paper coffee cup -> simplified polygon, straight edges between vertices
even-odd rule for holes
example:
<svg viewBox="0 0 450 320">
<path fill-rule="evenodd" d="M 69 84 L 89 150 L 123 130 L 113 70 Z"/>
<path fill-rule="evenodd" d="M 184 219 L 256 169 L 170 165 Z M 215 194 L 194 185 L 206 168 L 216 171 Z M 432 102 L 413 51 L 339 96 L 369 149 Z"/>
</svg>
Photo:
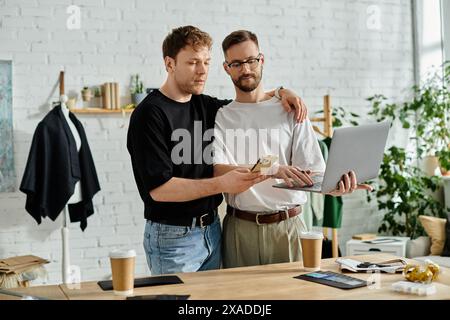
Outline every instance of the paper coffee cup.
<svg viewBox="0 0 450 320">
<path fill-rule="evenodd" d="M 134 284 L 134 273 L 136 252 L 133 250 L 118 250 L 110 252 L 110 257 L 112 273 L 112 278 L 114 293 L 118 295 L 128 296 L 133 294 Z"/>
<path fill-rule="evenodd" d="M 318 232 L 309 231 L 311 232 L 301 232 L 300 237 L 302 249 L 303 265 L 304 269 L 308 271 L 315 271 L 320 270 L 320 266 L 322 253 L 322 249 L 323 233 Z"/>
</svg>

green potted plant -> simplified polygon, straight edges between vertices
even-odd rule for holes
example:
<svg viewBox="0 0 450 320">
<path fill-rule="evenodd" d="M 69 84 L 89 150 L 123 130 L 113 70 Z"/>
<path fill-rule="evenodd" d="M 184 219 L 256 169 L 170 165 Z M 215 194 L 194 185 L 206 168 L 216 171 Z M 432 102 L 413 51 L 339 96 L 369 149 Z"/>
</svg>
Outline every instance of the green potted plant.
<svg viewBox="0 0 450 320">
<path fill-rule="evenodd" d="M 131 83 L 130 92 L 132 97 L 132 101 L 135 105 L 136 106 L 145 98 L 147 94 L 144 91 L 144 87 L 143 83 L 140 79 L 139 73 L 134 75 L 132 75 L 131 79 Z"/>
<path fill-rule="evenodd" d="M 87 101 L 87 102 L 91 100 L 92 96 L 92 92 L 90 88 L 86 86 L 81 90 L 81 92 L 83 101 Z"/>
<path fill-rule="evenodd" d="M 414 95 L 413 101 L 407 101 L 400 104 L 386 102 L 387 98 L 379 94 L 366 99 L 372 103 L 372 111 L 368 114 L 376 117 L 377 121 L 388 119 L 393 120 L 397 119 L 405 130 L 414 129 L 415 134 L 412 139 L 416 142 L 417 153 L 414 157 L 406 152 L 404 148 L 393 146 L 385 153 L 381 167 L 379 178 L 379 187 L 376 193 L 379 210 L 386 210 L 379 231 L 396 235 L 405 235 L 413 239 L 424 235 L 424 231 L 418 220 L 418 215 L 428 215 L 442 217 L 446 216 L 444 206 L 432 195 L 441 185 L 441 178 L 425 172 L 416 166 L 418 160 L 438 156 L 442 169 L 449 168 L 449 153 L 448 146 L 450 135 L 449 120 L 450 94 L 436 75 L 420 87 L 416 86 L 412 88 Z M 445 67 L 445 78 L 450 81 L 450 69 Z M 367 200 L 371 199 L 370 193 Z"/>
<path fill-rule="evenodd" d="M 332 116 L 333 120 L 332 127 L 335 128 L 340 127 L 344 125 L 348 126 L 350 125 L 354 126 L 358 126 L 358 120 L 360 119 L 360 115 L 357 114 L 349 111 L 345 110 L 345 108 L 341 106 L 336 106 L 338 107 L 333 107 L 332 112 Z M 323 114 L 324 110 L 320 110 L 315 112 L 317 114 Z"/>
<path fill-rule="evenodd" d="M 372 102 L 373 108 L 370 114 L 375 116 L 379 121 L 387 118 L 393 120 L 398 119 L 405 129 L 413 128 L 416 135 L 412 138 L 416 140 L 418 160 L 422 160 L 424 171 L 429 175 L 434 175 L 436 167 L 440 166 L 441 174 L 446 174 L 450 169 L 450 86 L 450 61 L 443 64 L 442 72 L 436 72 L 421 86 L 412 86 L 412 92 L 414 95 L 412 101 L 407 101 L 400 104 L 392 103 L 386 103 L 387 98 L 382 95 L 375 95 L 367 100 Z"/>
<path fill-rule="evenodd" d="M 445 217 L 445 213 L 443 205 L 433 197 L 432 192 L 436 191 L 440 184 L 440 179 L 436 176 L 427 176 L 418 168 L 412 164 L 413 160 L 402 147 L 391 146 L 385 154 L 380 168 L 379 183 L 376 194 L 378 206 L 379 210 L 386 210 L 381 223 L 378 232 L 391 234 L 395 236 L 402 235 L 408 236 L 412 239 L 425 235 L 423 228 L 420 224 L 418 218 L 419 215 L 428 215 L 441 217 Z M 368 200 L 371 201 L 371 196 L 368 192 Z"/>
<path fill-rule="evenodd" d="M 94 97 L 98 98 L 102 96 L 101 88 L 97 86 L 95 87 L 94 88 Z"/>
</svg>

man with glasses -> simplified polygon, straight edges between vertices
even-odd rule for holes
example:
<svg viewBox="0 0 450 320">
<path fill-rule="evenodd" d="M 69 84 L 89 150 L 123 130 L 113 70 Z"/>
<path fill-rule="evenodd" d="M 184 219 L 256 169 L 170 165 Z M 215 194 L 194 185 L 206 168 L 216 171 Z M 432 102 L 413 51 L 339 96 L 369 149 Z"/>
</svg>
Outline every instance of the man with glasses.
<svg viewBox="0 0 450 320">
<path fill-rule="evenodd" d="M 261 174 L 250 173 L 248 169 L 233 170 L 219 177 L 213 177 L 213 169 L 210 148 L 215 117 L 217 110 L 230 101 L 218 99 L 202 94 L 208 74 L 212 41 L 211 37 L 206 33 L 193 26 L 185 26 L 174 29 L 165 39 L 162 46 L 163 56 L 167 77 L 161 88 L 150 93 L 137 107 L 131 116 L 128 133 L 127 147 L 131 157 L 133 172 L 139 192 L 145 206 L 145 217 L 147 221 L 144 234 L 144 247 L 148 264 L 152 274 L 159 274 L 200 271 L 219 268 L 221 260 L 221 229 L 217 209 L 222 201 L 222 192 L 238 193 L 265 179 Z M 298 107 L 297 119 L 305 118 L 306 110 L 300 99 L 287 90 L 283 90 L 284 101 L 289 111 L 291 103 Z"/>
<path fill-rule="evenodd" d="M 256 34 L 242 30 L 231 33 L 223 40 L 222 47 L 225 56 L 224 69 L 234 83 L 236 94 L 235 100 L 220 110 L 216 117 L 213 148 L 214 158 L 214 175 L 219 176 L 240 167 L 244 168 L 253 163 L 260 157 L 271 155 L 277 156 L 279 160 L 278 164 L 270 174 L 272 178 L 253 186 L 244 192 L 236 194 L 226 193 L 227 213 L 223 223 L 223 267 L 234 267 L 297 261 L 301 260 L 300 231 L 307 231 L 301 214 L 303 205 L 307 200 L 305 192 L 273 188 L 272 185 L 279 181 L 273 179 L 283 179 L 290 187 L 294 184 L 301 186 L 313 184 L 311 172 L 324 172 L 325 164 L 311 124 L 308 119 L 302 123 L 296 123 L 291 115 L 282 112 L 277 107 L 279 100 L 265 93 L 261 81 L 264 62 L 264 55 L 260 52 Z M 371 189 L 366 185 L 357 185 L 354 171 L 344 175 L 335 190 L 329 194 L 337 196 L 352 192 L 357 189 Z"/>
</svg>

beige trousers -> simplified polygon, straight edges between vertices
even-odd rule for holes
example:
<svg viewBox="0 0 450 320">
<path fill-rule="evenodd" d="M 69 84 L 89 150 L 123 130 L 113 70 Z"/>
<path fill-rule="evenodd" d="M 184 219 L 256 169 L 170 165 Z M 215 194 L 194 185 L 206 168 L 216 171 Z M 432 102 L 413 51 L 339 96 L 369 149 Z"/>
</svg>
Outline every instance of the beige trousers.
<svg viewBox="0 0 450 320">
<path fill-rule="evenodd" d="M 224 217 L 223 226 L 223 267 L 228 268 L 257 265 L 298 261 L 302 261 L 302 255 L 300 239 L 300 232 L 308 231 L 307 230 L 302 214 L 277 223 L 259 225 L 253 222 L 237 218 L 229 214 Z"/>
</svg>

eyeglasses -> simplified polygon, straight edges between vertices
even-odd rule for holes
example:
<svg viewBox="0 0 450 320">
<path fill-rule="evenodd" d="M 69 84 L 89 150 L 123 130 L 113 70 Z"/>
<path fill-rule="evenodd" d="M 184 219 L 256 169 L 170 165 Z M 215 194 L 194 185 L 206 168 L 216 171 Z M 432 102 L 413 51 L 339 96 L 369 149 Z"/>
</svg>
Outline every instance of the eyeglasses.
<svg viewBox="0 0 450 320">
<path fill-rule="evenodd" d="M 248 64 L 249 68 L 252 70 L 256 68 L 260 61 L 262 57 L 262 53 L 259 53 L 257 57 L 253 58 L 250 58 L 246 60 L 240 61 L 236 61 L 229 63 L 227 63 L 227 65 L 230 69 L 237 70 L 241 70 L 244 64 Z"/>
</svg>

